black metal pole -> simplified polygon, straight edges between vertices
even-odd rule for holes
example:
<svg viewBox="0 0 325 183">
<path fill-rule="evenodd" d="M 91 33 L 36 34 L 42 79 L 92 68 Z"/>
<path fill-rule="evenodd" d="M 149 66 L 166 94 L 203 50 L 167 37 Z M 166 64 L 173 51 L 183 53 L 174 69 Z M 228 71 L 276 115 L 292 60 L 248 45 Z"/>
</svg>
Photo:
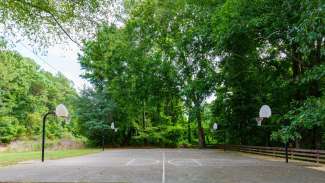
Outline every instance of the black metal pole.
<svg viewBox="0 0 325 183">
<path fill-rule="evenodd" d="M 226 130 L 224 128 L 224 151 L 226 151 Z"/>
<path fill-rule="evenodd" d="M 104 145 L 105 143 L 104 134 L 104 130 L 103 128 L 102 135 L 102 148 L 103 152 L 105 149 Z"/>
<path fill-rule="evenodd" d="M 53 112 L 49 112 L 45 114 L 43 118 L 43 122 L 42 137 L 42 162 L 44 162 L 44 157 L 45 143 L 45 137 L 46 129 L 45 131 L 46 125 L 46 119 L 49 114 L 54 114 Z"/>
<path fill-rule="evenodd" d="M 288 163 L 288 142 L 286 142 L 285 145 L 285 153 L 286 163 Z"/>
<path fill-rule="evenodd" d="M 112 137 L 112 144 L 114 148 L 115 146 L 115 129 L 113 129 L 112 132 L 113 132 Z"/>
</svg>

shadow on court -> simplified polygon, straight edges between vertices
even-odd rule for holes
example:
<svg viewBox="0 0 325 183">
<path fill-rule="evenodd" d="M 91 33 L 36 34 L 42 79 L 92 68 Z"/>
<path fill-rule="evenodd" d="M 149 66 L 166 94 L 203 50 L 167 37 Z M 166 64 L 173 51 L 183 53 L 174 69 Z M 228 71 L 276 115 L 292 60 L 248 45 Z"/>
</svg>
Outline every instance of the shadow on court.
<svg viewBox="0 0 325 183">
<path fill-rule="evenodd" d="M 325 182 L 325 173 L 320 171 L 312 170 L 298 165 L 256 159 L 240 155 L 240 153 L 215 150 L 181 149 L 117 149 L 115 150 L 108 150 L 104 152 L 96 154 L 58 160 L 49 160 L 44 163 L 37 161 L 33 161 L 23 162 L 17 165 L 0 168 L 0 182 L 94 182 L 115 182 L 150 183 L 217 183 L 279 183 L 316 183 Z"/>
</svg>

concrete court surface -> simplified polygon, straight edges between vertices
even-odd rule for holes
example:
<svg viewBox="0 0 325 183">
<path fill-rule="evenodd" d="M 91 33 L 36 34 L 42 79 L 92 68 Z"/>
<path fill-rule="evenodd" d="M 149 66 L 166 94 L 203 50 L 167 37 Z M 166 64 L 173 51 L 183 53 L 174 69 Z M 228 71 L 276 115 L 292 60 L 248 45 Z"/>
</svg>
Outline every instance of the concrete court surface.
<svg viewBox="0 0 325 183">
<path fill-rule="evenodd" d="M 57 160 L 48 160 L 44 163 L 37 161 L 30 161 L 11 166 L 0 168 L 0 182 L 62 182 L 69 183 L 86 182 L 99 183 L 108 182 L 153 183 L 325 183 L 325 172 L 309 169 L 304 167 L 289 163 L 261 160 L 243 156 L 236 152 L 216 150 L 182 149 L 114 149 L 95 154 L 78 157 L 68 158 Z"/>
</svg>

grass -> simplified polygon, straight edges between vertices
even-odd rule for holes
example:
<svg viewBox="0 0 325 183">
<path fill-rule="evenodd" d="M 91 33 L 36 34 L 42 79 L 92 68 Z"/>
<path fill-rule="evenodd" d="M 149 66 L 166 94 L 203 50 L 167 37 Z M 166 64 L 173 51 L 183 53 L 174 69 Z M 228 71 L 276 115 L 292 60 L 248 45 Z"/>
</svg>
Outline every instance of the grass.
<svg viewBox="0 0 325 183">
<path fill-rule="evenodd" d="M 15 164 L 22 161 L 33 160 L 40 160 L 41 158 L 41 152 L 39 151 L 36 151 L 32 152 L 0 152 L 0 167 Z M 45 159 L 57 159 L 69 157 L 79 156 L 94 153 L 100 152 L 100 149 L 74 149 L 70 150 L 66 150 L 50 151 L 46 151 L 45 154 Z"/>
</svg>

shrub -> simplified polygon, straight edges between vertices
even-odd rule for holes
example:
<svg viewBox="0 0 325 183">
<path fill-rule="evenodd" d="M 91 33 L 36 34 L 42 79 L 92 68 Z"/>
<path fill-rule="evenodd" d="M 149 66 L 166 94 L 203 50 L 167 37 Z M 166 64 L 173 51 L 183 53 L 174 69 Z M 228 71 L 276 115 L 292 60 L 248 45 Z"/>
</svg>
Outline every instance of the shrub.
<svg viewBox="0 0 325 183">
<path fill-rule="evenodd" d="M 139 131 L 139 135 L 134 137 L 133 138 L 133 142 L 137 142 L 140 144 L 145 141 L 150 145 L 161 145 L 167 147 L 176 147 L 184 141 L 183 137 L 185 136 L 186 130 L 182 126 L 178 125 L 173 126 L 169 125 L 170 126 L 152 127 L 148 127 L 144 130 Z"/>
<path fill-rule="evenodd" d="M 22 131 L 22 127 L 19 126 L 19 123 L 17 119 L 13 117 L 3 116 L 5 117 L 0 117 L 0 142 L 4 143 L 8 143 L 17 138 L 18 134 Z"/>
</svg>

